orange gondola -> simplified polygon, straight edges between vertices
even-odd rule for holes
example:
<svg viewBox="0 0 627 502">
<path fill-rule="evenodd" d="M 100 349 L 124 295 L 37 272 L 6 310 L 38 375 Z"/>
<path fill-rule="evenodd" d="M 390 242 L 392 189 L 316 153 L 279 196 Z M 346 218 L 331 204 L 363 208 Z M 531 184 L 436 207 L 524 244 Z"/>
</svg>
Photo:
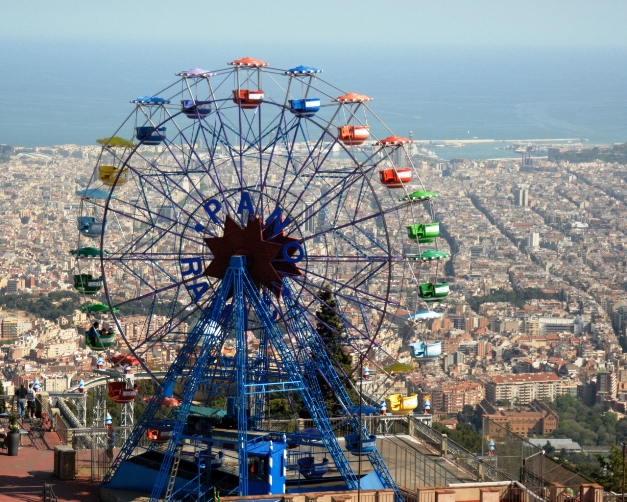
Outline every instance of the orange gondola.
<svg viewBox="0 0 627 502">
<path fill-rule="evenodd" d="M 370 137 L 369 126 L 364 125 L 354 126 L 349 126 L 347 125 L 338 127 L 338 139 L 346 145 L 361 145 Z"/>
<path fill-rule="evenodd" d="M 119 365 L 123 367 L 127 365 L 134 366 L 139 366 L 140 364 L 136 357 L 128 354 L 116 353 L 106 358 L 113 365 Z"/>
<path fill-rule="evenodd" d="M 380 183 L 389 188 L 402 188 L 404 184 L 411 182 L 412 178 L 412 168 L 400 168 L 398 169 L 387 169 L 379 171 L 380 179 Z"/>
<path fill-rule="evenodd" d="M 180 400 L 173 397 L 163 397 L 160 403 L 160 406 L 167 407 L 176 407 L 180 406 L 181 402 Z M 149 397 L 142 398 L 145 403 L 149 403 L 154 397 L 155 396 L 151 396 Z"/>
<path fill-rule="evenodd" d="M 411 143 L 412 141 L 407 138 L 395 136 L 392 136 L 382 139 L 377 142 L 377 145 L 382 146 L 398 146 Z"/>
</svg>

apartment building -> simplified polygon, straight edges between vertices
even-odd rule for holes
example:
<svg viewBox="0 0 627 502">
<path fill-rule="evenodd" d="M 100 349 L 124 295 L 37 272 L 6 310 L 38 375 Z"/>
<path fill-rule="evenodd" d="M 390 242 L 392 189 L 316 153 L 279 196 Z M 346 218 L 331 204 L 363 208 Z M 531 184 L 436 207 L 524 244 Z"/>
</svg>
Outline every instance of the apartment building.
<svg viewBox="0 0 627 502">
<path fill-rule="evenodd" d="M 520 374 L 493 377 L 486 382 L 486 398 L 490 403 L 495 404 L 502 402 L 521 405 L 530 403 L 536 399 L 548 402 L 555 400 L 557 386 L 560 380 L 558 376 L 554 373 L 524 373 Z"/>
</svg>

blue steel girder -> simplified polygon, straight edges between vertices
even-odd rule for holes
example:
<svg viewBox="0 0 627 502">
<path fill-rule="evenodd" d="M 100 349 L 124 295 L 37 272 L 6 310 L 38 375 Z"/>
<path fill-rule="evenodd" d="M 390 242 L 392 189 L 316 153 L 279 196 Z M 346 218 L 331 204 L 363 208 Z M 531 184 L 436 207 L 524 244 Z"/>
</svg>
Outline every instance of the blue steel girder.
<svg viewBox="0 0 627 502">
<path fill-rule="evenodd" d="M 319 371 L 330 385 L 343 407 L 347 408 L 353 405 L 352 401 L 328 354 L 323 342 L 313 328 L 301 307 L 295 300 L 294 293 L 286 279 L 284 285 L 284 300 L 290 314 L 288 321 L 300 343 L 308 347 L 312 358 Z M 399 502 L 404 500 L 398 487 L 378 450 L 376 449 L 366 455 L 372 465 L 384 486 L 395 490 L 395 499 Z M 359 421 L 358 417 L 353 417 L 349 422 L 354 432 L 359 434 L 363 437 L 369 437 L 369 433 L 364 423 Z"/>
<path fill-rule="evenodd" d="M 110 482 L 122 462 L 130 457 L 144 435 L 149 424 L 153 419 L 159 408 L 161 400 L 164 396 L 164 387 L 174 382 L 176 378 L 185 373 L 190 360 L 197 361 L 190 374 L 181 405 L 178 409 L 176 422 L 172 437 L 166 449 L 163 462 L 151 495 L 151 501 L 157 501 L 163 491 L 178 444 L 198 382 L 201 376 L 204 364 L 210 355 L 221 347 L 224 340 L 224 331 L 220 327 L 219 322 L 222 317 L 232 278 L 227 276 L 219 289 L 215 293 L 210 307 L 204 311 L 189 335 L 185 344 L 167 373 L 154 398 L 150 401 L 136 426 L 122 448 L 104 479 L 103 483 Z"/>
<path fill-rule="evenodd" d="M 281 332 L 273 321 L 267 305 L 260 296 L 257 288 L 252 282 L 246 273 L 242 273 L 242 277 L 244 281 L 244 291 L 248 300 L 253 308 L 263 328 L 267 334 L 291 380 L 295 381 L 302 380 L 304 384 L 303 388 L 300 392 L 304 402 L 316 426 L 320 432 L 324 443 L 335 463 L 336 467 L 350 490 L 358 489 L 358 480 L 332 429 L 327 411 L 314 373 L 313 378 L 302 371 L 294 354 L 287 345 Z"/>
<path fill-rule="evenodd" d="M 223 315 L 224 309 L 233 280 L 233 275 L 228 272 L 215 294 L 215 299 L 209 309 L 203 312 L 199 321 L 192 332 L 199 331 L 197 339 L 199 346 L 189 347 L 189 351 L 183 358 L 179 355 L 173 366 L 179 375 L 184 368 L 179 359 L 189 360 L 195 356 L 195 362 L 184 390 L 182 402 L 178 410 L 172 436 L 165 451 L 164 456 L 157 479 L 152 491 L 150 501 L 154 502 L 158 501 L 169 478 L 174 456 L 184 429 L 192 402 L 209 357 L 219 351 L 222 344 L 225 331 L 219 323 Z M 184 348 L 188 348 L 188 343 Z"/>
<path fill-rule="evenodd" d="M 232 257 L 231 266 L 236 265 L 236 268 L 232 269 L 233 279 L 233 310 L 232 317 L 234 321 L 236 348 L 236 408 L 238 420 L 238 456 L 239 478 L 239 496 L 248 496 L 247 441 L 248 422 L 247 411 L 247 402 L 245 389 L 247 366 L 247 349 L 245 328 L 247 312 L 245 307 L 243 282 L 242 277 L 245 273 L 245 257 Z"/>
</svg>

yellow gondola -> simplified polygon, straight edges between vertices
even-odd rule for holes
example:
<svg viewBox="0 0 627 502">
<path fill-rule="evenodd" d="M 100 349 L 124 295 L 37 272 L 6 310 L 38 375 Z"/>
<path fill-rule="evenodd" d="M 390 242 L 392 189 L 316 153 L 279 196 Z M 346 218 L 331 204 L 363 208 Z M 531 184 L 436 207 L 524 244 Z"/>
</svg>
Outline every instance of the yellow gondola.
<svg viewBox="0 0 627 502">
<path fill-rule="evenodd" d="M 386 397 L 387 411 L 394 415 L 407 415 L 412 413 L 418 406 L 418 398 L 417 394 L 411 394 L 408 396 L 404 396 L 401 394 L 393 394 Z"/>
</svg>

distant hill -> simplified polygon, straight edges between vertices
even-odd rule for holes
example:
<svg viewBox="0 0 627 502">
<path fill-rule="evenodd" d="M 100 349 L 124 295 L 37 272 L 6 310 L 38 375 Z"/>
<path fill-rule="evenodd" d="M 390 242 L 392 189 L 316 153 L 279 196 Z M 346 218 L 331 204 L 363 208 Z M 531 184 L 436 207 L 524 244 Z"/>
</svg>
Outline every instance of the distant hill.
<svg viewBox="0 0 627 502">
<path fill-rule="evenodd" d="M 579 150 L 580 151 L 569 151 L 557 153 L 553 156 L 553 160 L 557 161 L 564 160 L 574 163 L 591 162 L 598 160 L 609 163 L 627 164 L 627 143 L 616 145 L 606 147 L 597 147 Z"/>
</svg>

